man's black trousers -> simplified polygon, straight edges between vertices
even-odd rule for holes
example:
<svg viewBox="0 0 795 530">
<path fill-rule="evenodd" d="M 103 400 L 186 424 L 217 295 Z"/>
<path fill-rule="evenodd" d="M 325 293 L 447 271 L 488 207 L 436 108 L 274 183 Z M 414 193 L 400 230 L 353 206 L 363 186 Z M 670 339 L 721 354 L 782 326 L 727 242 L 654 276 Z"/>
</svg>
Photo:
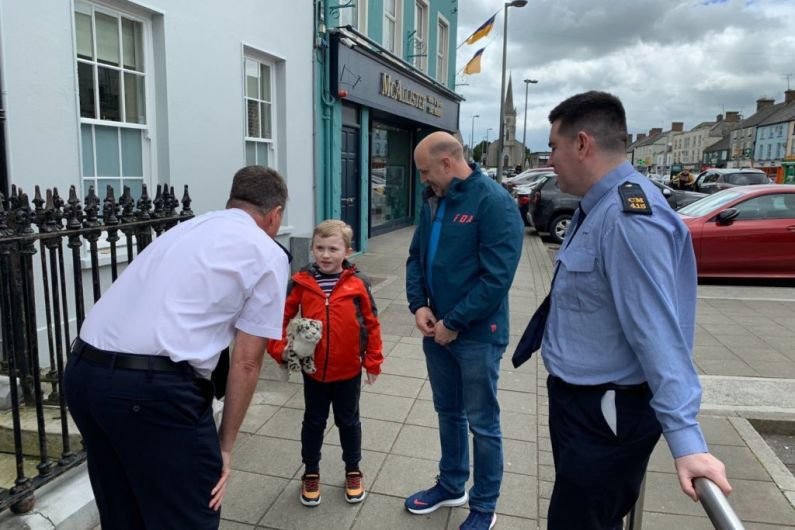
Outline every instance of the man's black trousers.
<svg viewBox="0 0 795 530">
<path fill-rule="evenodd" d="M 212 382 L 196 377 L 191 371 L 169 372 L 125 369 L 71 353 L 65 373 L 65 397 L 74 420 L 83 437 L 89 474 L 99 511 L 102 528 L 117 530 L 218 529 L 221 514 L 210 509 L 211 490 L 220 478 L 222 465 L 218 438 L 212 415 Z"/>
<path fill-rule="evenodd" d="M 334 420 L 339 432 L 340 443 L 342 448 L 342 456 L 347 471 L 357 469 L 361 458 L 361 441 L 362 433 L 359 412 L 359 405 L 361 390 L 361 375 L 348 380 L 329 382 L 319 382 L 304 374 L 304 388 L 305 410 L 301 433 L 302 451 L 302 459 L 305 465 L 305 471 L 309 473 L 319 472 L 322 443 L 330 408 L 333 408 Z"/>
<path fill-rule="evenodd" d="M 649 403 L 652 396 L 646 384 L 637 389 L 609 390 L 615 393 L 616 433 L 611 429 L 602 411 L 602 399 L 607 391 L 603 388 L 570 385 L 551 375 L 547 382 L 549 401 L 549 427 L 555 467 L 555 482 L 548 512 L 548 530 L 620 530 L 622 519 L 632 508 L 638 497 L 640 488 L 651 453 L 661 434 L 661 427 Z"/>
</svg>

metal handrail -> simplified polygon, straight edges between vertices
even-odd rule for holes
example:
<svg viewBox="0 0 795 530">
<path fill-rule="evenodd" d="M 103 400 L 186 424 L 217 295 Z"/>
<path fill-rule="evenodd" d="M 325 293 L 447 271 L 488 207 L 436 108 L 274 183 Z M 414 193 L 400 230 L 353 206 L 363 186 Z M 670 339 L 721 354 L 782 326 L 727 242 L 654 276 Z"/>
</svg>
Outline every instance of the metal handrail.
<svg viewBox="0 0 795 530">
<path fill-rule="evenodd" d="M 694 479 L 694 486 L 700 501 L 708 517 L 716 530 L 745 530 L 744 526 L 733 510 L 725 495 L 715 483 L 704 477 Z M 639 497 L 632 509 L 625 519 L 623 530 L 642 530 L 642 518 L 646 484 L 645 476 L 640 489 Z"/>
<path fill-rule="evenodd" d="M 726 497 L 717 485 L 709 479 L 701 477 L 694 480 L 694 486 L 703 507 L 709 518 L 716 530 L 745 530 L 744 526 L 733 510 Z"/>
</svg>

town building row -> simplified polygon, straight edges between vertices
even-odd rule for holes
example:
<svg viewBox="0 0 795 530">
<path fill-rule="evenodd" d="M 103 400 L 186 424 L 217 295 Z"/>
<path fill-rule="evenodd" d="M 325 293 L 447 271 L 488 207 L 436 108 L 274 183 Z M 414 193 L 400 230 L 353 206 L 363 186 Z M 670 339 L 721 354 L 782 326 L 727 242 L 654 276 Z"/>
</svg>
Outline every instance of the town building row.
<svg viewBox="0 0 795 530">
<path fill-rule="evenodd" d="M 709 167 L 726 167 L 730 168 L 753 167 L 764 171 L 777 182 L 795 183 L 795 90 L 788 89 L 784 94 L 784 100 L 778 103 L 772 98 L 761 98 L 756 101 L 756 108 L 752 116 L 744 117 L 733 111 L 717 116 L 715 121 L 700 123 L 686 131 L 683 122 L 672 122 L 670 129 L 655 128 L 630 138 L 627 149 L 627 159 L 641 172 L 666 174 L 684 169 L 699 170 Z"/>
</svg>

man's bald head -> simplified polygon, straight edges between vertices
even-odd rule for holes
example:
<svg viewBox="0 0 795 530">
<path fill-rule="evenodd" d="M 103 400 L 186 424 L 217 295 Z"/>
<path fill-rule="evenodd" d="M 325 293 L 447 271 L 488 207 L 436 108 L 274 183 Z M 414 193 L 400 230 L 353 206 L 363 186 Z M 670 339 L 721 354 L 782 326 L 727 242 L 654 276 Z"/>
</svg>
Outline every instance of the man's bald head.
<svg viewBox="0 0 795 530">
<path fill-rule="evenodd" d="M 462 145 L 455 137 L 448 133 L 439 131 L 432 133 L 419 142 L 414 152 L 415 164 L 420 174 L 421 181 L 430 186 L 437 196 L 444 196 L 453 178 L 465 179 L 471 174 L 471 169 L 465 160 Z"/>
<path fill-rule="evenodd" d="M 415 151 L 422 149 L 434 160 L 438 160 L 443 157 L 448 157 L 452 160 L 466 164 L 462 145 L 456 138 L 447 132 L 437 131 L 429 135 L 419 142 Z"/>
</svg>

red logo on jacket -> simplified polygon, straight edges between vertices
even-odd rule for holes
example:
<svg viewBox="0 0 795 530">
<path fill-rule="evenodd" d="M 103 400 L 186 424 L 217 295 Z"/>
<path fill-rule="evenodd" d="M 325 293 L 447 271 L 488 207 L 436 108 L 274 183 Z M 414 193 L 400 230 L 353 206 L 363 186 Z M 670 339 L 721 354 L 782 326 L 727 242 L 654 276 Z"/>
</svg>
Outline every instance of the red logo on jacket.
<svg viewBox="0 0 795 530">
<path fill-rule="evenodd" d="M 475 219 L 473 214 L 464 214 L 458 213 L 454 217 L 452 222 L 457 223 L 465 224 L 472 223 Z"/>
</svg>

